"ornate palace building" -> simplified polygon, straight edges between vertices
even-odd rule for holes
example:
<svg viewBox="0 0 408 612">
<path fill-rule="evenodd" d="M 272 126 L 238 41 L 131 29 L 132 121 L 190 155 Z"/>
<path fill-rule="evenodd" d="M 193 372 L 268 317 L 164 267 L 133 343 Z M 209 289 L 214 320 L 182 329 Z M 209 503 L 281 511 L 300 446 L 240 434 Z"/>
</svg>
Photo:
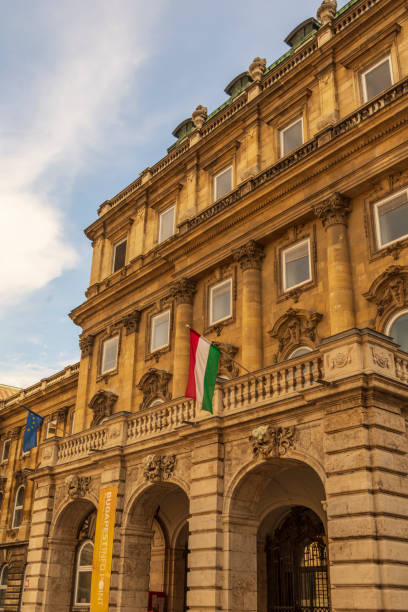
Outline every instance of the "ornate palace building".
<svg viewBox="0 0 408 612">
<path fill-rule="evenodd" d="M 289 33 L 287 53 L 270 65 L 259 56 L 226 87 L 227 101 L 211 114 L 201 105 L 172 132 L 177 140 L 165 156 L 120 193 L 99 207 L 97 220 L 85 230 L 94 251 L 87 299 L 69 315 L 80 328 L 81 362 L 25 390 L 0 388 L 1 440 L 0 611 L 61 612 L 90 610 L 92 566 L 99 579 L 92 587 L 92 610 L 192 612 L 395 612 L 408 610 L 408 478 L 406 409 L 408 400 L 408 9 L 407 0 L 353 0 L 338 10 L 336 0 L 324 0 L 316 14 Z M 184 397 L 189 357 L 189 325 L 222 349 L 212 415 Z M 26 414 L 21 403 L 44 417 L 37 447 L 24 455 L 21 448 Z M 101 527 L 106 548 L 96 541 Z M 111 500 L 101 509 L 102 492 Z"/>
</svg>

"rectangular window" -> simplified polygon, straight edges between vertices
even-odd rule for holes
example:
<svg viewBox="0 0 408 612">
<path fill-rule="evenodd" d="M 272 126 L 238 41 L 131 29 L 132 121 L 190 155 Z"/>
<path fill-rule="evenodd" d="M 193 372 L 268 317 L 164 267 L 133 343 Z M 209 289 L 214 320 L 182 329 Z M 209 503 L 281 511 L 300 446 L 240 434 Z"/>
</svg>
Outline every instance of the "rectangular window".
<svg viewBox="0 0 408 612">
<path fill-rule="evenodd" d="M 310 245 L 309 238 L 286 249 L 282 252 L 283 282 L 284 291 L 300 285 L 311 280 L 310 251 Z"/>
<path fill-rule="evenodd" d="M 172 206 L 160 214 L 159 221 L 159 237 L 158 242 L 160 243 L 166 240 L 170 237 L 175 234 L 175 206 Z"/>
<path fill-rule="evenodd" d="M 214 176 L 214 200 L 217 200 L 221 198 L 232 190 L 232 166 L 230 166 Z"/>
<path fill-rule="evenodd" d="M 120 269 L 124 267 L 126 262 L 126 255 L 127 241 L 126 239 L 119 242 L 114 245 L 114 250 L 113 261 L 112 272 L 115 272 Z"/>
<path fill-rule="evenodd" d="M 169 342 L 170 314 L 170 311 L 168 310 L 151 318 L 151 352 L 152 352 L 161 348 L 168 346 Z"/>
<path fill-rule="evenodd" d="M 304 140 L 303 131 L 303 120 L 301 117 L 280 131 L 280 145 L 281 157 L 285 156 L 302 145 Z"/>
<path fill-rule="evenodd" d="M 210 323 L 211 325 L 228 318 L 232 316 L 232 279 L 228 279 L 210 288 Z"/>
<path fill-rule="evenodd" d="M 8 461 L 10 450 L 11 441 L 10 439 L 6 439 L 3 444 L 2 455 L 2 462 Z"/>
<path fill-rule="evenodd" d="M 119 336 L 117 335 L 104 341 L 102 345 L 102 352 L 101 371 L 101 375 L 112 371 L 116 369 L 117 365 L 118 350 L 119 340 Z"/>
<path fill-rule="evenodd" d="M 363 94 L 363 98 L 365 102 L 371 99 L 390 87 L 393 83 L 393 79 L 391 62 L 391 58 L 389 56 L 382 60 L 361 74 Z"/>
<path fill-rule="evenodd" d="M 55 419 L 53 419 L 49 421 L 47 427 L 47 438 L 55 437 L 57 432 L 57 420 Z"/>
<path fill-rule="evenodd" d="M 408 236 L 408 191 L 404 190 L 388 198 L 384 201 L 374 204 L 375 221 L 378 247 L 381 248 L 404 237 Z"/>
</svg>

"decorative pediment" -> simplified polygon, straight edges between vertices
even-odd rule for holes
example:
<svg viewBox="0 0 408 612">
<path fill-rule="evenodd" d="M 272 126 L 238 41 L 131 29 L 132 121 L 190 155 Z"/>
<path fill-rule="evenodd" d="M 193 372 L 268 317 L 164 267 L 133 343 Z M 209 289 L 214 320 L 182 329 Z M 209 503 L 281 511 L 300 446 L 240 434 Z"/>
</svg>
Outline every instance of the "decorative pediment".
<svg viewBox="0 0 408 612">
<path fill-rule="evenodd" d="M 295 427 L 293 426 L 276 428 L 268 424 L 259 426 L 252 431 L 249 440 L 252 445 L 252 450 L 255 457 L 260 458 L 266 458 L 285 456 L 289 449 L 294 448 L 295 444 Z"/>
<path fill-rule="evenodd" d="M 140 406 L 141 409 L 147 408 L 154 399 L 160 399 L 164 401 L 167 401 L 171 399 L 171 395 L 168 390 L 168 385 L 172 376 L 173 375 L 166 371 L 154 368 L 150 368 L 142 377 L 136 387 L 143 392 L 143 400 Z"/>
<path fill-rule="evenodd" d="M 238 347 L 231 344 L 224 343 L 218 342 L 211 343 L 220 350 L 220 355 L 218 368 L 218 372 L 220 376 L 225 376 L 229 378 L 233 378 L 239 375 L 239 369 L 236 364 L 233 360 L 238 351 Z"/>
<path fill-rule="evenodd" d="M 408 266 L 390 266 L 373 282 L 368 292 L 363 294 L 366 299 L 376 305 L 377 310 L 375 322 L 376 329 L 382 331 L 387 320 L 392 313 L 408 305 Z"/>
<path fill-rule="evenodd" d="M 278 351 L 276 354 L 276 360 L 279 361 L 286 358 L 292 350 L 301 345 L 305 345 L 313 349 L 316 343 L 320 341 L 320 337 L 317 331 L 317 325 L 321 320 L 323 315 L 319 313 L 305 310 L 289 308 L 286 313 L 277 320 L 272 330 L 268 334 L 278 342 Z"/>
<path fill-rule="evenodd" d="M 95 426 L 100 424 L 104 418 L 111 416 L 113 412 L 113 408 L 118 398 L 116 394 L 112 392 L 100 389 L 93 397 L 89 403 L 89 407 L 93 413 L 93 418 L 90 426 Z"/>
</svg>

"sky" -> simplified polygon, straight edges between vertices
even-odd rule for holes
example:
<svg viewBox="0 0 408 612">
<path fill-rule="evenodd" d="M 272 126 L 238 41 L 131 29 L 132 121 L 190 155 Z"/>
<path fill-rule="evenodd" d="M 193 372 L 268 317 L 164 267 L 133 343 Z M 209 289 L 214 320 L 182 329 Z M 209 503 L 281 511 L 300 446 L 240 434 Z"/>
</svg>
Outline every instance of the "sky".
<svg viewBox="0 0 408 612">
<path fill-rule="evenodd" d="M 266 57 L 268 66 L 289 49 L 284 40 L 290 31 L 308 17 L 315 16 L 321 0 L 259 0 L 254 4 L 246 0 L 207 0 L 205 4 L 182 0 L 36 0 L 0 0 L 2 15 L 0 29 L 0 255 L 2 263 L 0 273 L 0 383 L 24 388 L 80 359 L 78 338 L 81 331 L 67 316 L 72 309 L 84 301 L 89 279 L 92 246 L 82 231 L 97 218 L 97 207 L 137 178 L 140 172 L 160 160 L 175 140 L 171 131 L 201 103 L 211 112 L 227 99 L 224 88 L 234 77 L 246 70 L 255 56 Z"/>
</svg>

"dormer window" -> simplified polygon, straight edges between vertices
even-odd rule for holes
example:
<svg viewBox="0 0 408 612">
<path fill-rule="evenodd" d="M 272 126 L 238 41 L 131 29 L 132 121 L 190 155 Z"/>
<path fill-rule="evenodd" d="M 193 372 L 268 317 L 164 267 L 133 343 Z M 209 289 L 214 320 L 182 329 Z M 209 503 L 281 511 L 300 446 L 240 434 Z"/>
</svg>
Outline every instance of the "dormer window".
<svg viewBox="0 0 408 612">
<path fill-rule="evenodd" d="M 166 240 L 170 237 L 175 234 L 175 207 L 174 205 L 162 212 L 159 217 L 159 231 L 158 242 L 160 243 Z"/>
<path fill-rule="evenodd" d="M 127 241 L 128 240 L 124 239 L 114 245 L 112 272 L 115 272 L 120 269 L 124 267 L 126 262 L 126 255 Z"/>
<path fill-rule="evenodd" d="M 281 157 L 285 156 L 302 145 L 304 141 L 303 126 L 303 120 L 304 119 L 300 118 L 290 124 L 286 127 L 280 130 L 280 145 Z"/>
<path fill-rule="evenodd" d="M 232 166 L 229 166 L 214 176 L 214 200 L 217 200 L 221 198 L 232 190 Z"/>
<path fill-rule="evenodd" d="M 393 85 L 393 78 L 391 60 L 390 55 L 369 68 L 361 74 L 363 97 L 364 102 L 365 102 L 373 98 Z"/>
</svg>

